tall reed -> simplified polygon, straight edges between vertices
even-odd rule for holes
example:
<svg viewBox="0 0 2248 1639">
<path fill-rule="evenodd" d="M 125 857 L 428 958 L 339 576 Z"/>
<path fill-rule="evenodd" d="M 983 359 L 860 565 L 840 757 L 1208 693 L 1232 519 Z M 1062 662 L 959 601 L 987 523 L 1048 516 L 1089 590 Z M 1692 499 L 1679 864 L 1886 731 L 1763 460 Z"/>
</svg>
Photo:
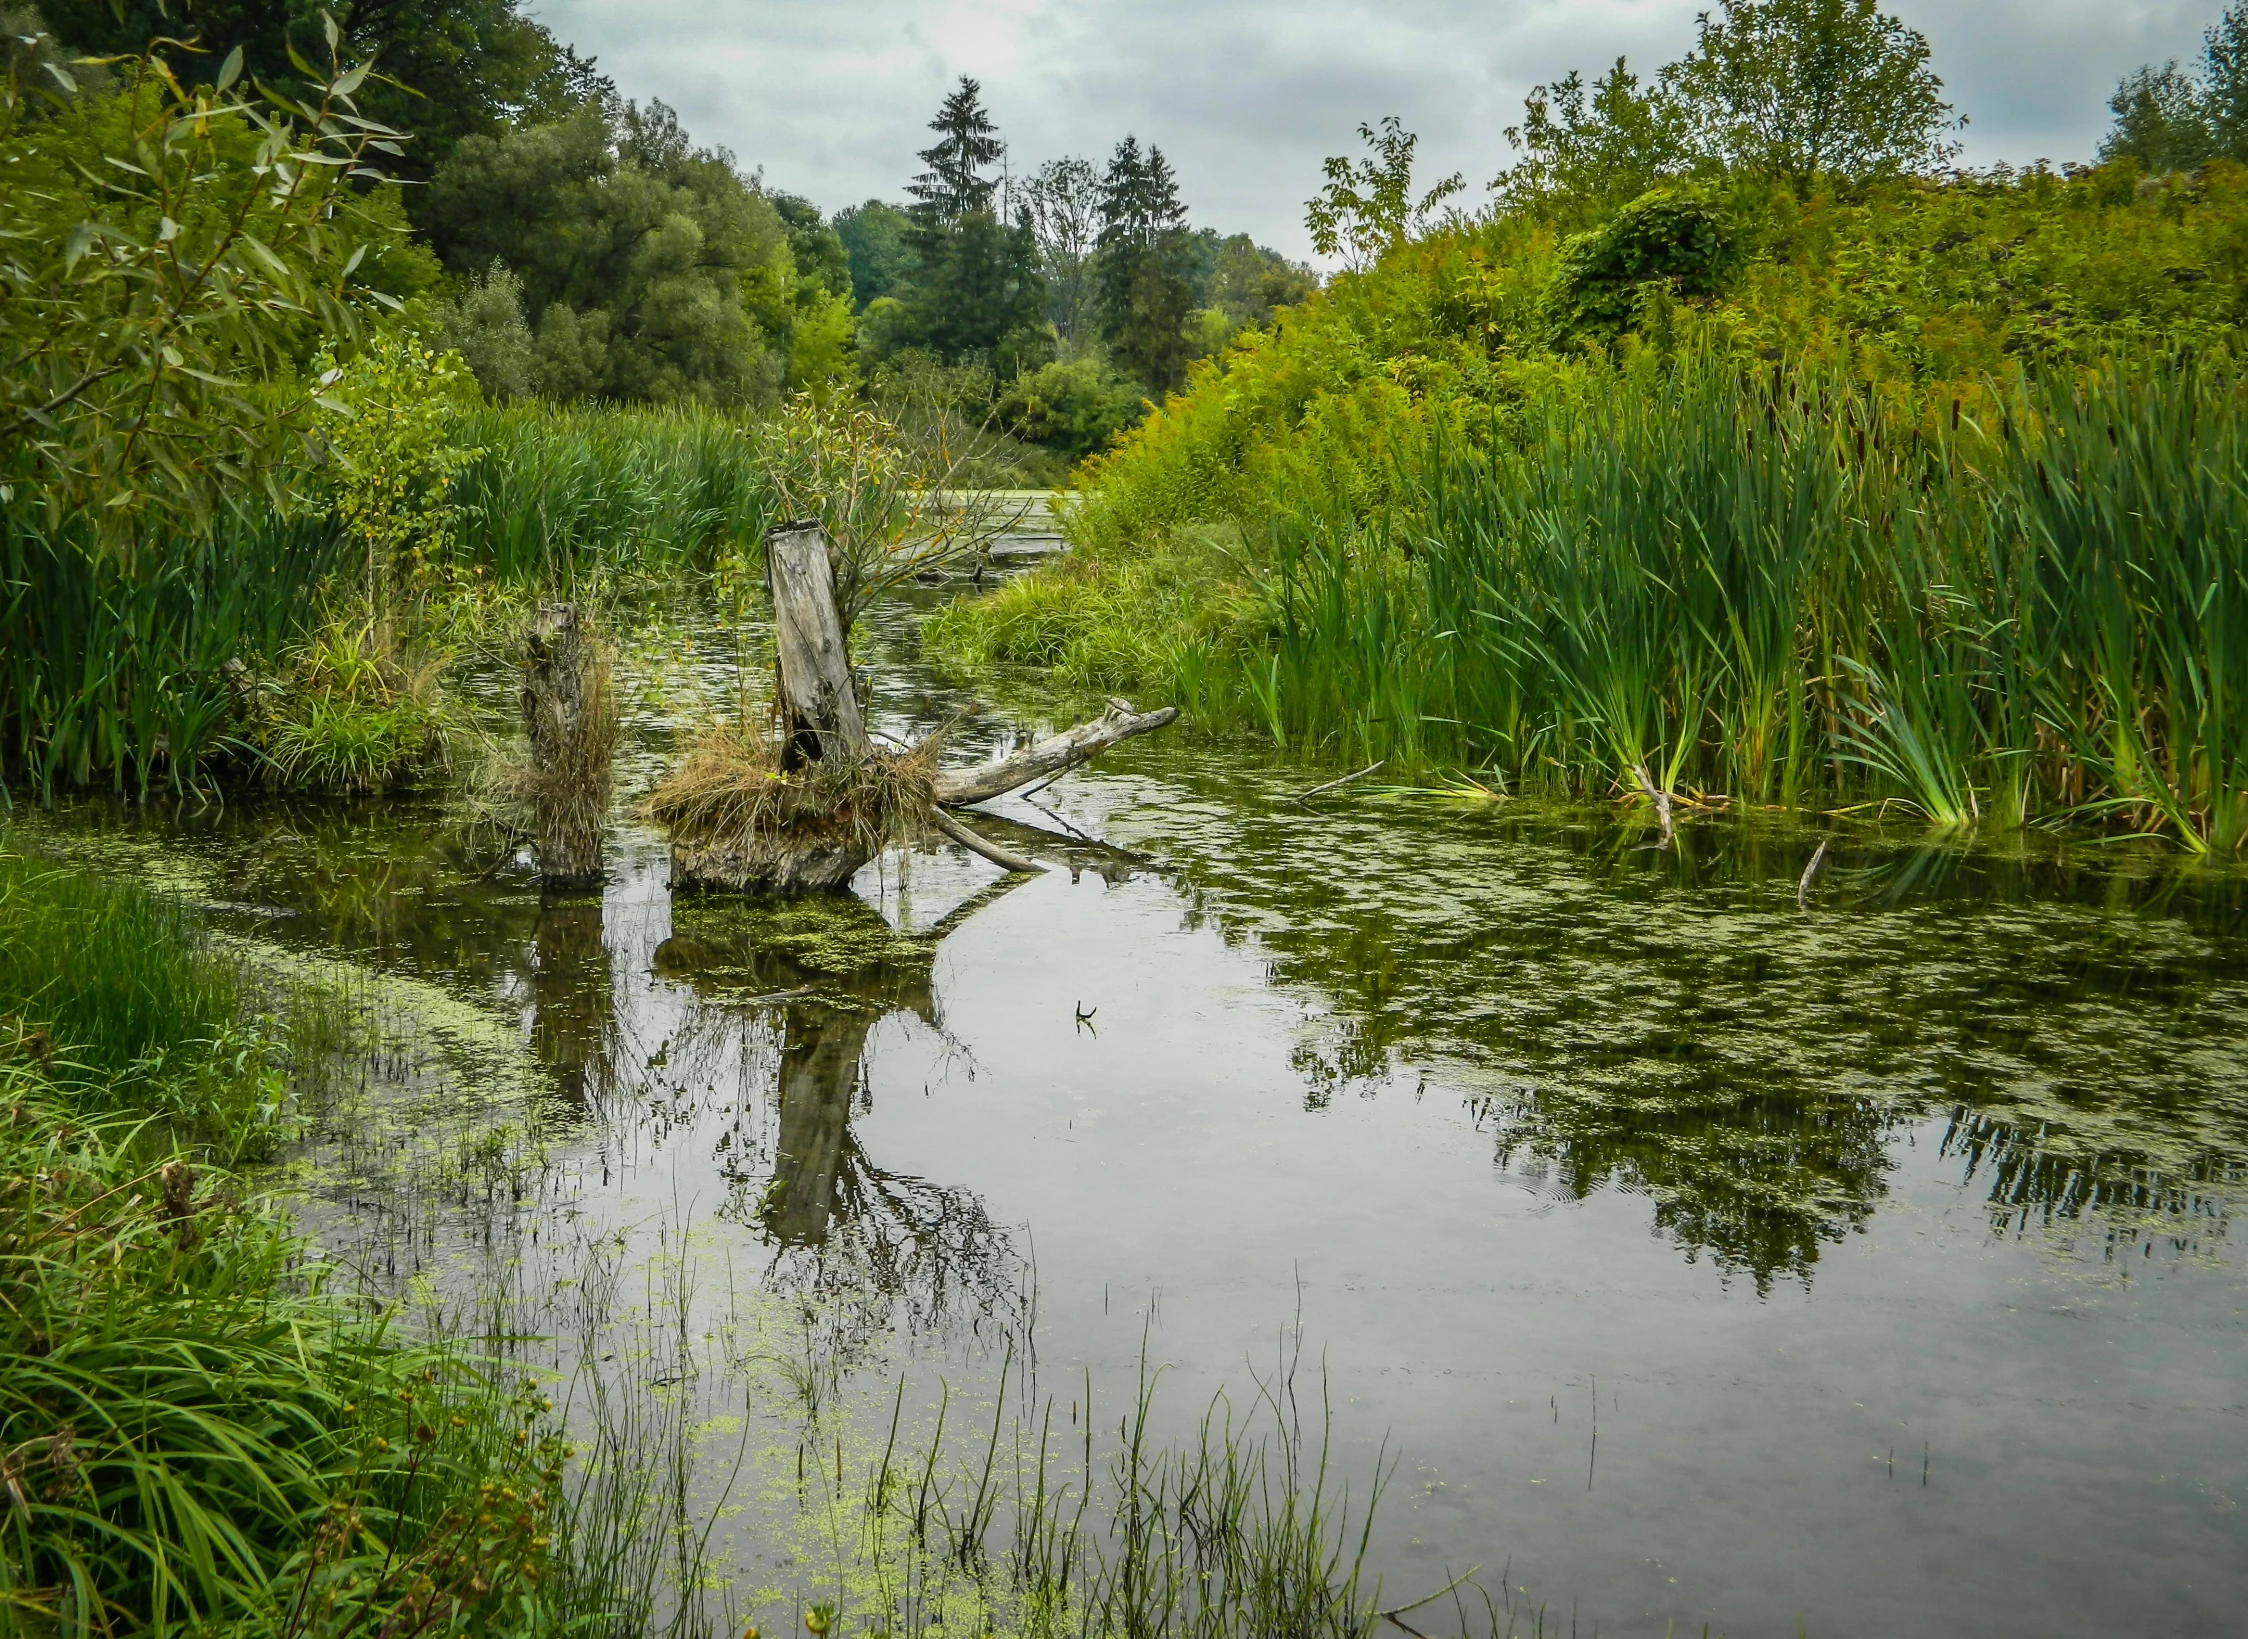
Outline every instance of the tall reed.
<svg viewBox="0 0 2248 1639">
<path fill-rule="evenodd" d="M 142 793 L 159 784 L 193 786 L 232 743 L 239 676 L 229 663 L 255 668 L 299 633 L 320 583 L 343 564 L 341 537 L 326 519 L 282 517 L 254 500 L 223 513 L 202 537 L 139 541 L 129 553 L 101 548 L 76 520 L 54 524 L 30 506 L 0 505 L 0 780 L 27 782 L 45 799 L 59 788 L 99 787 Z"/>
<path fill-rule="evenodd" d="M 1282 519 L 1275 527 L 1275 582 L 1286 620 L 1264 684 L 1274 735 L 1339 754 L 1483 762 L 1515 781 L 1592 795 L 1614 790 L 1737 803 L 1905 805 L 1937 824 L 2114 819 L 2200 849 L 2232 851 L 2248 833 L 2248 673 L 2248 388 L 2187 356 L 2165 356 L 2016 378 L 1948 403 L 1806 371 L 1743 372 L 1706 360 L 1616 374 L 1603 391 L 1527 407 L 1507 429 L 1473 441 L 1437 425 L 1406 457 L 1401 501 L 1374 520 Z"/>
<path fill-rule="evenodd" d="M 472 558 L 504 580 L 565 585 L 579 575 L 654 576 L 707 565 L 712 554 L 732 543 L 758 541 L 774 516 L 775 500 L 741 421 L 700 406 L 669 408 L 566 407 L 529 403 L 482 409 L 466 417 L 459 436 L 479 452 L 459 481 L 456 497 L 468 514 L 463 541 Z"/>
</svg>

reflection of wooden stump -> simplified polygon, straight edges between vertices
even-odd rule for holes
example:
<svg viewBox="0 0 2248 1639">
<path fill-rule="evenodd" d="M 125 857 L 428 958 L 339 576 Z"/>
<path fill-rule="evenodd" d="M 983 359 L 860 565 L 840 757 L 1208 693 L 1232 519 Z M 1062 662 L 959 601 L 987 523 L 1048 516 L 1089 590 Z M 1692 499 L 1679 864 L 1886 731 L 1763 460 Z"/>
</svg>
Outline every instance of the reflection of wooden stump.
<svg viewBox="0 0 2248 1639">
<path fill-rule="evenodd" d="M 934 1021 L 933 968 L 935 942 L 899 933 L 873 909 L 855 898 L 748 896 L 682 905 L 675 933 L 654 953 L 657 976 L 687 982 L 716 999 L 732 994 L 757 999 L 788 997 L 780 1018 L 779 1125 L 774 1180 L 779 1187 L 764 1213 L 769 1229 L 785 1244 L 820 1244 L 840 1209 L 838 1182 L 853 1155 L 848 1126 L 866 1041 L 877 1021 L 900 1010 Z"/>
<path fill-rule="evenodd" d="M 765 1223 L 784 1244 L 817 1244 L 825 1240 L 837 1208 L 837 1185 L 846 1158 L 852 1100 L 858 1086 L 862 1054 L 877 1015 L 859 1010 L 803 1005 L 786 1009 L 779 1081 L 779 1127 L 774 1177 L 777 1192 L 766 1209 Z"/>
<path fill-rule="evenodd" d="M 589 1102 L 589 1084 L 601 1081 L 606 1067 L 611 994 L 608 954 L 604 941 L 603 905 L 597 898 L 550 901 L 541 908 L 534 936 L 529 984 L 532 1005 L 531 1042 L 536 1058 L 553 1071 L 563 1090 L 580 1105 Z"/>
</svg>

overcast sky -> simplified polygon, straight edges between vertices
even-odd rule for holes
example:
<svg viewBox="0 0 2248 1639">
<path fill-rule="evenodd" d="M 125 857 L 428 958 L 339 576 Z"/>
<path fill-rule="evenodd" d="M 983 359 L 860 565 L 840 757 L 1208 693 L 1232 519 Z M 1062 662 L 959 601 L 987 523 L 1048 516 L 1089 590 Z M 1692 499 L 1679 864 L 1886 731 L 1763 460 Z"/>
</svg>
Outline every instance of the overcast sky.
<svg viewBox="0 0 2248 1639">
<path fill-rule="evenodd" d="M 1125 132 L 1161 146 L 1174 163 L 1193 221 L 1308 255 L 1301 204 L 1316 188 L 1323 156 L 1356 150 L 1355 126 L 1393 112 L 1421 136 L 1426 177 L 1463 170 L 1478 201 L 1485 181 L 1511 161 L 1502 130 L 1517 121 L 1526 89 L 1575 67 L 1597 71 L 1622 52 L 1643 72 L 1683 53 L 1706 0 L 799 0 L 534 0 L 533 11 L 563 39 L 594 56 L 627 97 L 669 101 L 698 140 L 731 147 L 743 166 L 831 211 L 869 197 L 900 199 L 938 100 L 961 73 L 979 78 L 1018 171 L 1067 153 L 1101 158 Z M 1967 162 L 2088 159 L 2107 122 L 2105 103 L 2119 76 L 2143 62 L 2191 56 L 2224 0 L 1888 0 L 1888 8 L 1926 35 L 1953 106 L 1968 117 Z"/>
</svg>

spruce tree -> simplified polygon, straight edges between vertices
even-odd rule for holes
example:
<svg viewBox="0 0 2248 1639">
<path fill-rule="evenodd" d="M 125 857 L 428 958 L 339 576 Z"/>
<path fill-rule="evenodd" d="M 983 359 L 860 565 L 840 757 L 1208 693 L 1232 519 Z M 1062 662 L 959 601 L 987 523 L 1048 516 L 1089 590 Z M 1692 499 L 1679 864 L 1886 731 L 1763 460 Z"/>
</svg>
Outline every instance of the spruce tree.
<svg viewBox="0 0 2248 1639">
<path fill-rule="evenodd" d="M 1195 302 L 1193 274 L 1196 257 L 1172 170 L 1158 147 L 1141 148 L 1129 135 L 1116 147 L 1103 180 L 1096 285 L 1101 313 L 1101 331 L 1115 362 L 1142 382 L 1152 394 L 1180 386 L 1192 347 L 1184 329 Z"/>
<path fill-rule="evenodd" d="M 915 219 L 925 228 L 941 228 L 966 215 L 990 209 L 997 180 L 983 175 L 983 169 L 998 161 L 1006 151 L 995 124 L 981 102 L 979 81 L 963 75 L 957 87 L 947 95 L 930 127 L 941 139 L 916 157 L 928 168 L 909 185 Z"/>
<path fill-rule="evenodd" d="M 1037 353 L 1046 294 L 1038 269 L 1035 239 L 1026 222 L 1005 223 L 994 209 L 997 179 L 984 173 L 1006 152 L 997 128 L 981 101 L 979 82 L 964 75 L 929 125 L 940 141 L 918 155 L 926 168 L 910 185 L 913 247 L 918 263 L 906 301 L 905 338 L 949 361 L 975 355 L 1000 362 Z"/>
</svg>

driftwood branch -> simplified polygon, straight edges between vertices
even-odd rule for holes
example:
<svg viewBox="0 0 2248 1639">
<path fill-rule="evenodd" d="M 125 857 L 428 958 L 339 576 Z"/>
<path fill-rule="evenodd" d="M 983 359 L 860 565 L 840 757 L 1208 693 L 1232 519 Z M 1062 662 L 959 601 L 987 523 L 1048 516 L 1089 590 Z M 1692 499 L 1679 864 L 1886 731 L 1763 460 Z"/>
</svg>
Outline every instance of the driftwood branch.
<svg viewBox="0 0 2248 1639">
<path fill-rule="evenodd" d="M 1004 758 L 974 768 L 939 772 L 935 781 L 935 799 L 940 805 L 958 807 L 985 801 L 1083 763 L 1127 739 L 1170 725 L 1179 716 L 1175 706 L 1138 714 L 1127 701 L 1112 699 L 1102 716 L 1036 742 Z"/>
<path fill-rule="evenodd" d="M 1659 820 L 1663 847 L 1670 847 L 1674 841 L 1673 799 L 1667 791 L 1657 788 L 1650 778 L 1644 764 L 1634 764 L 1631 770 L 1642 792 L 1654 805 Z"/>
<path fill-rule="evenodd" d="M 1022 855 L 1017 854 L 983 837 L 940 807 L 930 810 L 931 822 L 940 833 L 962 846 L 1011 872 L 1041 873 L 1046 867 Z"/>
</svg>

